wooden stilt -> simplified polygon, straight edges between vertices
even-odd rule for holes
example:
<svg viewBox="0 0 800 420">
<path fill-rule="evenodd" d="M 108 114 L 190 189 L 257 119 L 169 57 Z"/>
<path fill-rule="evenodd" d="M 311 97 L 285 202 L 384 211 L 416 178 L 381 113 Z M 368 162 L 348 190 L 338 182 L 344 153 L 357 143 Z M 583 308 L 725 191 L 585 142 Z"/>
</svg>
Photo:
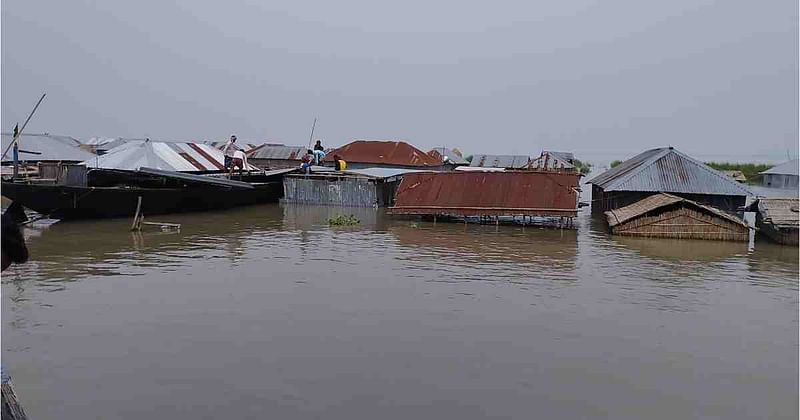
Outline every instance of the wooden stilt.
<svg viewBox="0 0 800 420">
<path fill-rule="evenodd" d="M 141 196 L 138 196 L 136 209 L 132 225 L 131 227 L 131 231 L 140 230 L 140 226 L 139 221 L 141 208 L 142 198 Z"/>
</svg>

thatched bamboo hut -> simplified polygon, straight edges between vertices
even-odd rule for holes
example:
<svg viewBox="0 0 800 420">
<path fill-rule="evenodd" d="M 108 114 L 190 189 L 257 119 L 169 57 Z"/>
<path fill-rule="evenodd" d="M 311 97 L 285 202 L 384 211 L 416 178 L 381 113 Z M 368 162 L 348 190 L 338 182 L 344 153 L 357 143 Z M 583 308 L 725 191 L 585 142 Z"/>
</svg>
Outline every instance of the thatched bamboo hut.
<svg viewBox="0 0 800 420">
<path fill-rule="evenodd" d="M 632 236 L 689 239 L 700 239 L 738 241 L 749 241 L 749 227 L 743 220 L 717 209 L 697 202 L 673 195 L 664 193 L 659 193 L 645 198 L 637 202 L 621 208 L 610 210 L 605 213 L 612 234 Z"/>
</svg>

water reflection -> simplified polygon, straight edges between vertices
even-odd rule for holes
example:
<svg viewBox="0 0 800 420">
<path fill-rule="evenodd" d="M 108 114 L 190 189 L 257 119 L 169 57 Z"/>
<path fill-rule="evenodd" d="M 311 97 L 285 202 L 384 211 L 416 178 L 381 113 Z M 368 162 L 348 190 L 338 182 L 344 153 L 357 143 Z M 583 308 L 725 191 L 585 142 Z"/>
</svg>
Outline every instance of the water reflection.
<svg viewBox="0 0 800 420">
<path fill-rule="evenodd" d="M 183 224 L 180 232 L 129 232 L 130 220 L 58 223 L 29 238 L 33 262 L 3 273 L 4 348 L 21 394 L 31 398 L 32 418 L 105 418 L 157 408 L 166 417 L 251 417 L 253 413 L 276 412 L 279 418 L 307 418 L 323 413 L 332 418 L 380 417 L 388 408 L 364 405 L 390 394 L 405 411 L 394 417 L 430 417 L 409 407 L 429 407 L 429 401 L 471 401 L 512 418 L 524 418 L 534 403 L 549 418 L 597 417 L 597 406 L 615 418 L 641 418 L 664 412 L 663 418 L 705 417 L 733 418 L 745 408 L 764 411 L 796 401 L 796 366 L 797 248 L 725 243 L 612 237 L 583 210 L 576 231 L 421 222 L 388 218 L 382 210 L 269 205 L 216 213 L 162 216 L 152 219 Z M 439 418 L 479 416 L 485 413 L 442 404 Z M 362 223 L 349 227 L 330 227 L 327 218 L 341 214 L 354 214 Z M 626 412 L 632 395 L 648 407 Z M 586 402 L 586 408 L 570 401 L 560 404 L 566 394 Z M 204 385 L 227 377 L 212 389 Z M 662 410 L 650 410 L 650 404 L 663 404 Z"/>
</svg>

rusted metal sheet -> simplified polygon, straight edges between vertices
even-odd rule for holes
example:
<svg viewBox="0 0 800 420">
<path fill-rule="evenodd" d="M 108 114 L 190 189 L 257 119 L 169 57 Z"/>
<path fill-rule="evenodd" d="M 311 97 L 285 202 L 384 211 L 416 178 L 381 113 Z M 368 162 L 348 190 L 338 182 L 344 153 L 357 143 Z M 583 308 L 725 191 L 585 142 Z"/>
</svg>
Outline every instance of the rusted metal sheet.
<svg viewBox="0 0 800 420">
<path fill-rule="evenodd" d="M 399 141 L 378 141 L 356 140 L 327 154 L 326 160 L 331 161 L 334 155 L 338 155 L 348 163 L 366 163 L 380 165 L 389 165 L 419 167 L 436 167 L 441 166 L 442 162 L 411 145 L 405 142 Z"/>
<path fill-rule="evenodd" d="M 471 216 L 513 216 L 518 215 L 572 217 L 577 215 L 577 206 L 579 174 L 533 171 L 515 172 L 477 172 L 409 173 L 404 175 L 395 197 L 395 206 L 390 209 L 393 214 Z"/>
</svg>

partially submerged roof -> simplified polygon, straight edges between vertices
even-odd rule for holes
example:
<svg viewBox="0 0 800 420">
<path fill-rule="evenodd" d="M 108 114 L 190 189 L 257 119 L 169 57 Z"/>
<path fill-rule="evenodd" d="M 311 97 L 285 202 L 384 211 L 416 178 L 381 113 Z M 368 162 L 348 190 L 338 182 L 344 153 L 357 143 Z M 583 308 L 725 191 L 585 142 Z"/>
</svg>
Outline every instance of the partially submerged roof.
<svg viewBox="0 0 800 420">
<path fill-rule="evenodd" d="M 19 159 L 22 161 L 57 161 L 80 162 L 94 157 L 95 155 L 87 151 L 80 148 L 81 143 L 76 139 L 69 136 L 65 136 L 45 134 L 28 134 L 24 133 L 20 135 L 19 144 Z M 13 133 L 2 133 L 2 149 L 4 152 L 13 140 Z M 12 149 L 7 154 L 1 158 L 3 163 L 13 161 Z"/>
<path fill-rule="evenodd" d="M 648 150 L 591 179 L 588 183 L 596 185 L 606 191 L 635 191 L 703 194 L 741 196 L 753 195 L 750 191 L 724 174 L 670 147 Z"/>
<path fill-rule="evenodd" d="M 304 146 L 295 146 L 277 145 L 263 144 L 252 149 L 247 152 L 248 158 L 259 159 L 290 160 L 301 160 L 306 153 L 308 148 Z"/>
<path fill-rule="evenodd" d="M 797 229 L 800 225 L 800 201 L 796 198 L 760 198 L 757 203 L 757 208 L 764 222 L 774 225 L 781 228 L 792 228 Z"/>
<path fill-rule="evenodd" d="M 224 154 L 210 145 L 194 143 L 158 142 L 148 140 L 146 141 L 132 141 L 111 150 L 104 155 L 91 158 L 86 161 L 87 167 L 124 170 L 137 170 L 141 168 L 150 168 L 169 171 L 190 172 L 224 171 Z M 259 170 L 249 164 L 247 170 Z"/>
<path fill-rule="evenodd" d="M 506 172 L 463 172 L 452 171 L 448 172 L 421 172 L 405 174 L 395 196 L 395 206 L 390 209 L 394 214 L 426 214 L 431 215 L 442 214 L 459 216 L 506 215 L 566 216 L 571 217 L 577 215 L 577 203 L 579 180 L 579 174 L 563 172 L 520 171 Z"/>
<path fill-rule="evenodd" d="M 765 171 L 761 172 L 761 174 L 772 174 L 789 175 L 793 175 L 798 176 L 799 172 L 799 165 L 800 161 L 798 159 L 794 159 L 775 166 Z"/>
<path fill-rule="evenodd" d="M 471 167 L 486 167 L 495 168 L 518 169 L 522 169 L 527 168 L 531 157 L 522 155 L 474 155 L 470 164 Z"/>
<path fill-rule="evenodd" d="M 682 203 L 703 211 L 708 212 L 737 224 L 748 226 L 743 220 L 710 206 L 670 194 L 664 193 L 649 196 L 632 204 L 616 209 L 610 210 L 605 212 L 609 226 L 613 227 L 661 208 L 669 206 L 678 203 Z"/>
<path fill-rule="evenodd" d="M 400 141 L 385 141 L 357 140 L 334 150 L 327 154 L 326 160 L 330 160 L 334 154 L 338 155 L 347 162 L 358 163 L 365 163 L 381 165 L 409 166 L 414 167 L 434 167 L 441 166 L 443 163 L 406 142 Z"/>
<path fill-rule="evenodd" d="M 440 147 L 428 151 L 428 155 L 444 163 L 445 156 L 451 163 L 461 165 L 466 165 L 470 163 L 464 159 L 460 153 L 454 150 L 448 148 Z"/>
</svg>

